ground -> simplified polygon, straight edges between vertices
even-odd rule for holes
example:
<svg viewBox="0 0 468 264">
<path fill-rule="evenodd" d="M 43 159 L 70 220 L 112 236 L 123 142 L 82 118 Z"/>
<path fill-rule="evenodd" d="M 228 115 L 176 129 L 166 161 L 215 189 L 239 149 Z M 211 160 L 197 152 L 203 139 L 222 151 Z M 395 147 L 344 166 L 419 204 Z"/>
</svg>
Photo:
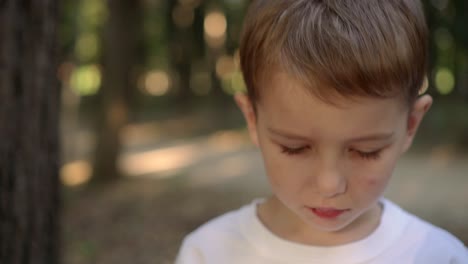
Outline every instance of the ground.
<svg viewBox="0 0 468 264">
<path fill-rule="evenodd" d="M 154 176 L 126 178 L 112 184 L 104 189 L 67 189 L 66 196 L 64 218 L 65 242 L 65 263 L 73 264 L 86 263 L 114 264 L 125 263 L 172 263 L 183 236 L 209 219 L 224 212 L 237 208 L 255 198 L 269 194 L 258 152 L 252 147 L 244 146 L 237 149 L 225 151 L 214 156 L 209 156 L 197 163 L 178 170 L 174 170 L 173 174 L 168 173 L 162 178 Z M 468 164 L 461 159 L 441 158 L 436 152 L 426 158 L 421 154 L 410 154 L 401 162 L 389 187 L 387 196 L 407 209 L 428 220 L 449 230 L 465 242 L 468 243 L 468 212 L 467 208 L 468 192 L 466 193 Z M 209 148 L 205 140 L 197 147 L 200 152 Z"/>
<path fill-rule="evenodd" d="M 120 264 L 173 263 L 183 237 L 198 226 L 213 217 L 239 207 L 255 198 L 267 195 L 269 191 L 259 153 L 249 142 L 244 129 L 227 129 L 183 139 L 179 139 L 179 125 L 169 122 L 172 132 L 163 132 L 173 136 L 157 142 L 146 141 L 162 131 L 150 124 L 129 126 L 126 132 L 128 144 L 122 155 L 120 164 L 128 176 L 104 187 L 89 187 L 83 186 L 63 187 L 63 257 L 66 264 L 98 263 L 103 264 Z M 401 160 L 390 183 L 386 196 L 415 214 L 450 231 L 467 244 L 468 240 L 468 164 L 468 155 L 459 152 L 453 144 L 432 141 L 431 147 L 416 147 Z M 190 126 L 185 119 L 184 127 Z M 87 152 L 78 148 L 79 153 Z M 81 148 L 86 145 L 79 143 Z"/>
</svg>

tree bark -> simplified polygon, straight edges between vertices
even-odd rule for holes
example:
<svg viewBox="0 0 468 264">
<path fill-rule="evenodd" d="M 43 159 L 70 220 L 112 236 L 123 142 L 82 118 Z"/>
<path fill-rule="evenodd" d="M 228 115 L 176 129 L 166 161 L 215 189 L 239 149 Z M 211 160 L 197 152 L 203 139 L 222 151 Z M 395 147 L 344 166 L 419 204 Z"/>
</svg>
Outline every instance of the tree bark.
<svg viewBox="0 0 468 264">
<path fill-rule="evenodd" d="M 48 264 L 58 263 L 59 218 L 58 141 L 58 124 L 60 89 L 56 78 L 57 54 L 57 17 L 58 13 L 57 0 L 2 0 L 0 4 L 0 263 L 17 264 L 21 263 Z"/>
</svg>

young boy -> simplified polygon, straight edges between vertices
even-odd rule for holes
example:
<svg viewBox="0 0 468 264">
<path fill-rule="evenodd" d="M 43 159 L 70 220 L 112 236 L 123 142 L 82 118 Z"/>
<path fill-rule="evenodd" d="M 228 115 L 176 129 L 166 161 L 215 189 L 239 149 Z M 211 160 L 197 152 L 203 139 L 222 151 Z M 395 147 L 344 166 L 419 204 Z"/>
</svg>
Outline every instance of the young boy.
<svg viewBox="0 0 468 264">
<path fill-rule="evenodd" d="M 398 159 L 410 147 L 420 122 L 432 104 L 432 97 L 423 94 L 427 87 L 427 32 L 424 15 L 419 0 L 253 0 L 247 15 L 241 42 L 241 65 L 248 90 L 248 95 L 237 95 L 236 100 L 246 119 L 251 138 L 261 151 L 273 195 L 266 199 L 255 200 L 251 204 L 212 220 L 186 237 L 177 258 L 178 264 L 195 263 L 403 263 L 439 264 L 468 263 L 468 253 L 463 244 L 449 233 L 406 212 L 382 196 Z"/>
</svg>

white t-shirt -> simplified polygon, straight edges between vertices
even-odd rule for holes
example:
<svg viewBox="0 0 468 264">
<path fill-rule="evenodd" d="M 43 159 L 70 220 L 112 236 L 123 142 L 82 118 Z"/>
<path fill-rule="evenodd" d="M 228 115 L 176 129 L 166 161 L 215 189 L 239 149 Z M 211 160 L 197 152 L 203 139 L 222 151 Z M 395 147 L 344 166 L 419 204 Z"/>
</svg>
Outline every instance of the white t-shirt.
<svg viewBox="0 0 468 264">
<path fill-rule="evenodd" d="M 383 199 L 383 210 L 381 222 L 377 229 L 367 237 L 358 241 L 343 245 L 327 247 L 310 246 L 285 240 L 277 236 L 264 226 L 257 216 L 257 205 L 262 200 L 257 200 L 235 211 L 227 213 L 208 222 L 200 227 L 185 238 L 176 261 L 177 264 L 193 264 L 197 263 L 216 264 L 240 263 L 269 264 L 297 264 L 301 263 L 308 264 L 318 263 L 323 264 L 396 264 L 468 264 L 468 251 L 460 241 L 448 232 L 418 218 L 408 213 L 390 201 Z"/>
</svg>

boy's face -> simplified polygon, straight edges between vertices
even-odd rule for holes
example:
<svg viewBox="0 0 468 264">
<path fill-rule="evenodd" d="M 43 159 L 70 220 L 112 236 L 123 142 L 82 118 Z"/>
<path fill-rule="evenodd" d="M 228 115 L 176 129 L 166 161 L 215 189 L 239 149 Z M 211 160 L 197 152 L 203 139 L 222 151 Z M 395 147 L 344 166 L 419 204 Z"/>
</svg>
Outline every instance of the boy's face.
<svg viewBox="0 0 468 264">
<path fill-rule="evenodd" d="M 236 99 L 247 120 L 251 137 L 254 142 L 261 150 L 266 170 L 275 198 L 279 201 L 285 212 L 291 212 L 310 228 L 321 231 L 334 232 L 353 227 L 353 224 L 374 220 L 367 217 L 377 204 L 391 176 L 398 158 L 409 148 L 417 128 L 424 114 L 431 105 L 432 99 L 428 96 L 420 97 L 414 106 L 414 110 L 408 109 L 397 99 L 356 98 L 352 101 L 343 99 L 337 102 L 336 106 L 325 103 L 306 92 L 303 87 L 285 74 L 280 73 L 275 75 L 268 84 L 268 93 L 263 93 L 255 114 L 246 96 L 239 95 Z"/>
</svg>

